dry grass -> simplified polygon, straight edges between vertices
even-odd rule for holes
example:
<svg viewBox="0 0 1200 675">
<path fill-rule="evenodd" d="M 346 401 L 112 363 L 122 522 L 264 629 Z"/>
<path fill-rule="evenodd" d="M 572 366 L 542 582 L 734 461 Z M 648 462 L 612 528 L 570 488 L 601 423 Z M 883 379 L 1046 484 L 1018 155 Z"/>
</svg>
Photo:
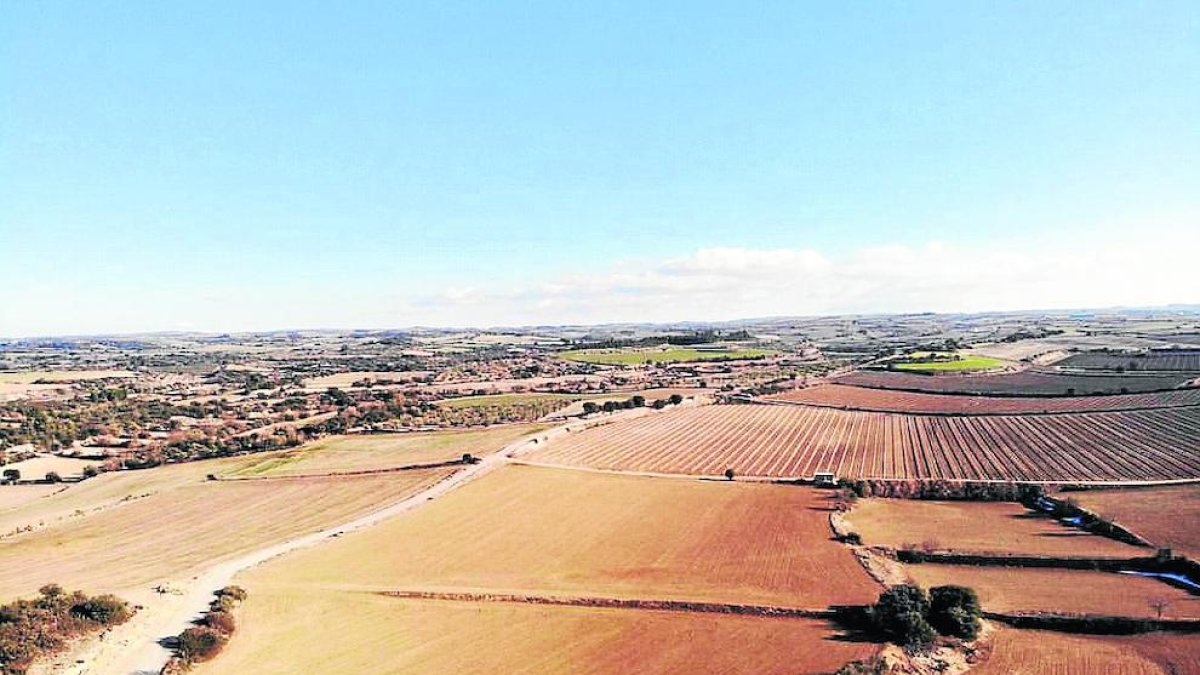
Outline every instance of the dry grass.
<svg viewBox="0 0 1200 675">
<path fill-rule="evenodd" d="M 952 583 L 976 589 L 984 609 L 1003 612 L 1030 612 L 1034 611 L 1155 617 L 1157 612 L 1149 605 L 1152 599 L 1161 598 L 1168 599 L 1170 604 L 1163 613 L 1164 618 L 1200 618 L 1200 599 L 1181 590 L 1152 579 L 1115 573 L 1081 570 L 967 566 L 932 564 L 918 564 L 904 566 L 910 577 L 924 588 Z"/>
<path fill-rule="evenodd" d="M 300 585 L 366 589 L 423 588 L 557 593 L 775 604 L 819 608 L 830 604 L 873 601 L 879 590 L 845 547 L 831 540 L 823 492 L 802 488 L 754 484 L 703 482 L 610 475 L 514 466 L 472 483 L 409 516 L 392 520 L 320 548 L 298 553 L 250 574 L 247 581 L 268 579 Z"/>
<path fill-rule="evenodd" d="M 1125 526 L 1159 546 L 1169 547 L 1196 560 L 1200 555 L 1200 484 L 1167 487 L 1074 492 L 1061 495 L 1072 498 L 1081 505 Z"/>
<path fill-rule="evenodd" d="M 346 388 L 352 387 L 354 383 L 366 380 L 379 384 L 409 382 L 426 377 L 431 373 L 427 371 L 398 371 L 392 372 L 378 371 L 356 371 L 306 379 L 303 385 L 309 389 Z"/>
<path fill-rule="evenodd" d="M 1200 672 L 1200 635 L 1159 633 L 1131 636 L 1095 636 L 1003 628 L 993 636 L 993 651 L 987 661 L 971 670 L 974 675 L 1093 675 L 1101 673 L 1118 673 L 1122 675 L 1170 675 Z"/>
<path fill-rule="evenodd" d="M 370 477 L 241 483 L 188 482 L 171 486 L 175 477 L 167 476 L 145 496 L 69 514 L 34 532 L 0 539 L 0 600 L 27 594 L 50 581 L 100 592 L 118 592 L 181 576 L 217 561 L 342 522 L 397 500 L 447 475 L 447 469 Z M 4 514 L 6 521 L 30 516 L 17 508 Z M 39 501 L 39 508 L 56 499 L 57 495 Z M 62 501 L 71 500 L 66 490 Z"/>
<path fill-rule="evenodd" d="M 875 645 L 834 640 L 834 629 L 820 621 L 648 611 L 393 599 L 364 593 L 264 590 L 256 586 L 242 611 L 239 632 L 218 659 L 195 670 L 200 675 L 234 673 L 285 674 L 304 672 L 337 673 L 428 673 L 491 674 L 576 673 L 580 674 L 657 673 L 787 674 L 832 672 L 849 660 L 865 658 L 875 651 Z"/>
<path fill-rule="evenodd" d="M 0 486 L 0 511 L 11 508 L 19 507 L 38 499 L 47 496 L 64 489 L 62 485 L 13 485 L 11 486 Z"/>
<path fill-rule="evenodd" d="M 979 553 L 1006 553 L 1030 555 L 1115 557 L 1122 558 L 1148 555 L 1148 550 L 1063 526 L 1053 519 L 1030 511 L 1015 503 L 989 502 L 950 502 L 892 499 L 864 499 L 857 501 L 848 519 L 866 544 L 902 548 L 909 545 L 931 544 L 935 549 Z"/>
<path fill-rule="evenodd" d="M 237 476 L 292 475 L 383 469 L 414 464 L 426 464 L 460 459 L 464 453 L 482 456 L 498 451 L 524 436 L 545 429 L 547 425 L 507 425 L 484 430 L 443 432 L 338 436 L 316 441 L 292 450 L 257 455 L 241 463 L 227 474 Z"/>
</svg>

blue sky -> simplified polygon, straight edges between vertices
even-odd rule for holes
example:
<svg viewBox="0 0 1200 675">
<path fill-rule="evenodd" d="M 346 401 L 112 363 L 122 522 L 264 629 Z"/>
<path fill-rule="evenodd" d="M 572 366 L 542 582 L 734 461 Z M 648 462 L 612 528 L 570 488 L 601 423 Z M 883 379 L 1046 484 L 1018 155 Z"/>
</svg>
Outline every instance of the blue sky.
<svg viewBox="0 0 1200 675">
<path fill-rule="evenodd" d="M 1200 10 L 1194 3 L 527 3 L 156 3 L 93 2 L 0 2 L 0 281 L 10 298 L 0 306 L 0 335 L 187 329 L 219 330 L 733 318 L 749 315 L 855 311 L 973 310 L 1200 301 L 1193 260 L 1186 253 L 1200 229 Z M 1122 284 L 1112 281 L 1102 264 L 1122 267 Z"/>
</svg>

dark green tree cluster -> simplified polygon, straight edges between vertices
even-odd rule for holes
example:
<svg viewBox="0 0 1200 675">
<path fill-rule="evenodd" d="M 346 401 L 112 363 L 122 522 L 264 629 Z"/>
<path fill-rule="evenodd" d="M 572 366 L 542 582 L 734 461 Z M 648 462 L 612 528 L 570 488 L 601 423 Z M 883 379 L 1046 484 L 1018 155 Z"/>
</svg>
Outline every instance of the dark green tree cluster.
<svg viewBox="0 0 1200 675">
<path fill-rule="evenodd" d="M 930 647 L 938 635 L 968 640 L 976 638 L 980 629 L 981 609 L 975 592 L 969 588 L 951 585 L 935 587 L 927 594 L 920 587 L 912 585 L 897 585 L 885 591 L 868 611 L 871 624 L 891 641 L 913 652 L 923 651 Z"/>
</svg>

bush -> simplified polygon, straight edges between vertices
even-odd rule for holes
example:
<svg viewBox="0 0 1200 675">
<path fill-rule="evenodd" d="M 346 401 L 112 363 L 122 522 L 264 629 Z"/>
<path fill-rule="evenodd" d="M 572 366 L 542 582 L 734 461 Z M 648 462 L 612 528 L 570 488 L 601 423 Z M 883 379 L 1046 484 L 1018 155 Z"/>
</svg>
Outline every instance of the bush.
<svg viewBox="0 0 1200 675">
<path fill-rule="evenodd" d="M 920 651 L 931 645 L 936 635 L 933 629 L 926 620 L 930 605 L 929 599 L 923 590 L 914 585 L 898 585 L 884 591 L 870 611 L 873 626 L 892 641 L 903 646 L 910 651 Z"/>
<path fill-rule="evenodd" d="M 929 622 L 941 634 L 970 640 L 978 636 L 980 625 L 981 608 L 976 594 L 972 589 L 954 585 L 934 587 L 930 592 L 930 601 Z"/>
<path fill-rule="evenodd" d="M 936 636 L 936 632 L 921 613 L 913 611 L 898 615 L 892 626 L 892 633 L 898 644 L 902 645 L 908 652 L 918 652 L 927 650 L 932 644 Z"/>
<path fill-rule="evenodd" d="M 247 596 L 247 593 L 244 588 L 236 585 L 231 585 L 223 588 L 216 592 L 216 596 L 228 596 L 239 602 L 244 600 Z"/>
<path fill-rule="evenodd" d="M 130 614 L 127 603 L 112 595 L 103 595 L 90 598 L 80 603 L 75 604 L 71 609 L 71 614 L 88 620 L 107 625 L 122 622 L 129 618 Z"/>
<path fill-rule="evenodd" d="M 226 638 L 221 633 L 214 629 L 206 626 L 197 626 L 185 630 L 178 637 L 178 650 L 181 658 L 190 663 L 206 661 L 216 656 L 224 645 Z"/>
<path fill-rule="evenodd" d="M 82 475 L 85 479 L 94 477 L 98 476 L 100 472 L 98 468 L 94 465 L 87 465 L 82 471 Z"/>
<path fill-rule="evenodd" d="M 231 635 L 235 629 L 235 622 L 233 617 L 229 612 L 221 611 L 213 611 L 206 614 L 203 620 L 204 625 L 217 631 L 223 635 Z"/>
<path fill-rule="evenodd" d="M 49 483 L 58 483 L 62 482 L 61 476 L 57 472 L 51 471 L 45 474 L 45 481 Z"/>
</svg>

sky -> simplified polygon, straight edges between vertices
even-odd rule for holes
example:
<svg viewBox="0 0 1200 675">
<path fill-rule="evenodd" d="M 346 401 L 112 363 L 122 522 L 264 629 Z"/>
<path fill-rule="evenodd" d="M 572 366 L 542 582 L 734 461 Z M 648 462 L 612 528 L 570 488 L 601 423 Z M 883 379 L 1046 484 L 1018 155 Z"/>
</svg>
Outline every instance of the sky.
<svg viewBox="0 0 1200 675">
<path fill-rule="evenodd" d="M 426 2 L 0 2 L 0 337 L 178 330 L 218 331 L 715 320 L 803 314 L 968 311 L 1200 303 L 1200 6 L 1193 2 Z"/>
</svg>

